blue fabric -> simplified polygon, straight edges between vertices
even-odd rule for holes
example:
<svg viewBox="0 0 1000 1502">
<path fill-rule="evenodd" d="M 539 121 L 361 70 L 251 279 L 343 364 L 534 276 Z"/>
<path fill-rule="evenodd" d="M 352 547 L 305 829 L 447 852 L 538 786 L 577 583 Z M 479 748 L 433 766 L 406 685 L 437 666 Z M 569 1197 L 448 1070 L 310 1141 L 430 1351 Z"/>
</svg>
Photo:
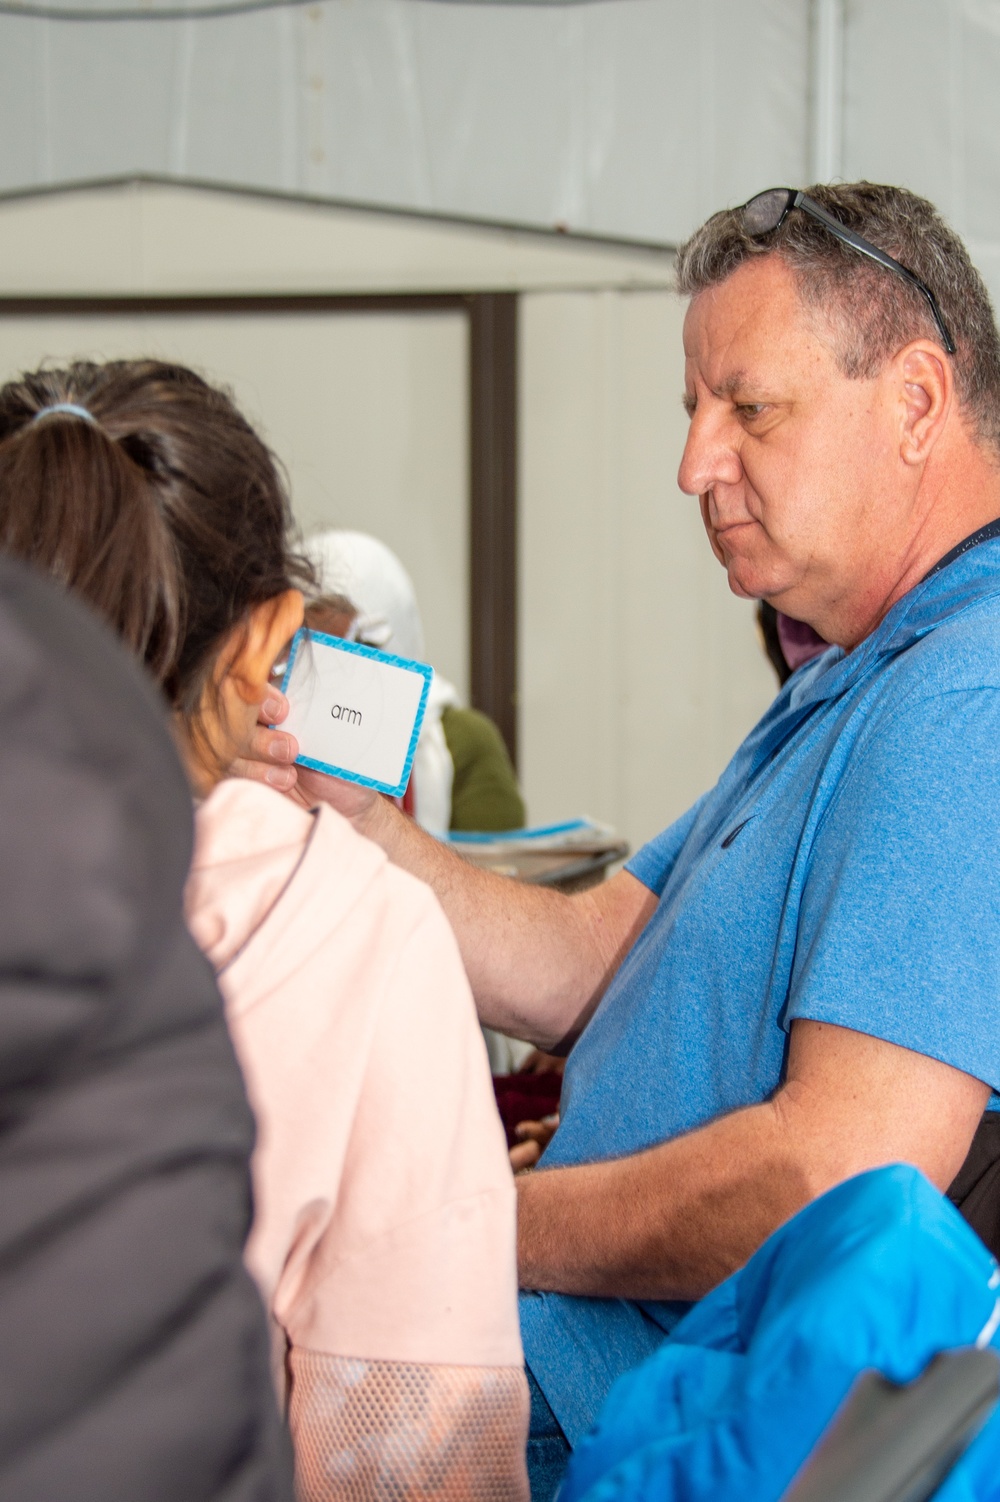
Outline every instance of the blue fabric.
<svg viewBox="0 0 1000 1502">
<path fill-rule="evenodd" d="M 529 1368 L 526 1368 L 530 1402 L 530 1425 L 526 1456 L 531 1502 L 553 1502 L 564 1476 L 570 1453 L 570 1448 L 552 1410 Z"/>
<path fill-rule="evenodd" d="M 632 949 L 567 1063 L 559 1129 L 542 1160 L 542 1168 L 631 1154 L 771 1095 L 782 1079 L 791 1020 L 822 1019 L 887 1039 L 1000 1086 L 1000 629 L 1000 539 L 984 543 L 916 586 L 849 657 L 834 647 L 792 676 L 709 795 L 632 859 L 629 870 L 660 896 L 657 911 Z M 521 1300 L 526 1357 L 572 1444 L 590 1425 L 614 1377 L 643 1359 L 675 1324 L 684 1306 L 531 1294 Z"/>
<path fill-rule="evenodd" d="M 810 1205 L 769 1239 L 746 1266 L 698 1304 L 655 1356 L 616 1385 L 592 1434 L 573 1452 L 560 1502 L 720 1502 L 773 1502 L 783 1494 L 863 1369 L 876 1368 L 897 1383 L 911 1382 L 939 1351 L 981 1343 L 1000 1349 L 1000 1274 L 991 1256 L 957 1213 L 916 1170 L 902 1166 L 873 1171 L 838 1187 Z M 939 1502 L 995 1502 L 1000 1496 L 1000 1417 L 994 1414 L 938 1494 Z"/>
<path fill-rule="evenodd" d="M 521 1334 L 525 1352 L 542 1353 L 545 1361 L 544 1378 L 534 1373 L 572 1446 L 592 1424 L 602 1400 L 617 1379 L 659 1348 L 666 1330 L 688 1310 L 686 1303 L 673 1306 L 673 1320 L 661 1318 L 665 1306 L 659 1306 L 660 1323 L 649 1317 L 639 1305 L 627 1300 L 577 1298 L 551 1293 L 522 1291 L 519 1298 Z"/>
</svg>

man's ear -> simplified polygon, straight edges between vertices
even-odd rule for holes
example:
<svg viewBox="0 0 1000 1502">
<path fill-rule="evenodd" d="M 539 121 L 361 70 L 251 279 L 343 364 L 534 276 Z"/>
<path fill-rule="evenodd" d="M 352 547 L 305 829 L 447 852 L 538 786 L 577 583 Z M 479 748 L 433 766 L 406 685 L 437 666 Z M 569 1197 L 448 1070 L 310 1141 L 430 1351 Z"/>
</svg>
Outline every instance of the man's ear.
<svg viewBox="0 0 1000 1502">
<path fill-rule="evenodd" d="M 253 608 L 236 641 L 233 654 L 225 669 L 225 676 L 245 703 L 260 704 L 266 696 L 272 667 L 303 622 L 303 594 L 292 588 Z"/>
<path fill-rule="evenodd" d="M 911 344 L 899 353 L 896 360 L 902 419 L 900 439 L 900 454 L 905 464 L 922 465 L 928 458 L 944 427 L 954 399 L 954 379 L 951 361 L 938 346 L 927 341 L 919 341 Z"/>
</svg>

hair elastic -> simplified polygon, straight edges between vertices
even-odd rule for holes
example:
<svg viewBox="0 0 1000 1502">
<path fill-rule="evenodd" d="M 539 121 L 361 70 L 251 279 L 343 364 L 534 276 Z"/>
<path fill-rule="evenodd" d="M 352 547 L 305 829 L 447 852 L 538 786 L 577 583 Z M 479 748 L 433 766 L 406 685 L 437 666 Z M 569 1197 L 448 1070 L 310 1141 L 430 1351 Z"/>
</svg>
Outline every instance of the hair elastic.
<svg viewBox="0 0 1000 1502">
<path fill-rule="evenodd" d="M 71 403 L 57 403 L 42 409 L 36 413 L 33 419 L 33 424 L 51 415 L 64 414 L 72 415 L 79 418 L 94 426 L 98 426 L 97 420 L 89 410 L 82 406 Z"/>
</svg>

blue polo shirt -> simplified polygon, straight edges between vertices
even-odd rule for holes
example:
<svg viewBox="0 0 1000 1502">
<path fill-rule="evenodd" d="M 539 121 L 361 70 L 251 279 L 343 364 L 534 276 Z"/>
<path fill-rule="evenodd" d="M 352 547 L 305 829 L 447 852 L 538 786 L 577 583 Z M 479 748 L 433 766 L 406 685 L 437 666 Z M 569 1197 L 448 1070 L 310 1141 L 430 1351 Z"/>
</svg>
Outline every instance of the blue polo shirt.
<svg viewBox="0 0 1000 1502">
<path fill-rule="evenodd" d="M 793 675 L 710 792 L 675 824 L 638 852 L 627 868 L 659 897 L 658 907 L 619 971 L 566 1065 L 560 1126 L 541 1168 L 632 1154 L 770 1096 L 782 1081 L 791 1021 L 804 1017 L 838 1024 L 937 1058 L 1000 1089 L 1000 539 L 994 537 L 955 558 L 910 591 L 851 654 L 834 647 Z M 525 1293 L 520 1300 L 526 1359 L 572 1445 L 589 1427 L 614 1379 L 656 1349 L 684 1311 L 685 1305 Z"/>
</svg>

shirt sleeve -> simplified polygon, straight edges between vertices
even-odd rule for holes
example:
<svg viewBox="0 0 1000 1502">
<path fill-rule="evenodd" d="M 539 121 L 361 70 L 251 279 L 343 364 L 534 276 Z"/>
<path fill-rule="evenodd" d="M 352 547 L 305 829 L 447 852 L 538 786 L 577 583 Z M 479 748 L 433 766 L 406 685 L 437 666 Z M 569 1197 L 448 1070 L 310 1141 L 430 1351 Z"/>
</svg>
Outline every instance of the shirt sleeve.
<svg viewBox="0 0 1000 1502">
<path fill-rule="evenodd" d="M 481 1035 L 455 941 L 435 899 L 424 889 L 418 901 L 424 912 L 398 956 L 379 1009 L 333 1214 L 281 1314 L 289 1338 L 290 1422 L 295 1443 L 298 1487 L 304 1502 L 326 1502 L 347 1496 L 384 1502 L 435 1495 L 445 1502 L 476 1496 L 487 1502 L 526 1502 L 525 1449 L 528 1402 L 517 1320 L 514 1188 Z"/>
<path fill-rule="evenodd" d="M 379 990 L 366 1002 L 375 1012 L 347 1143 L 329 1216 L 303 1274 L 288 1274 L 275 1307 L 293 1343 L 354 1358 L 521 1365 L 517 1310 L 515 1190 L 492 1088 L 486 1051 L 454 936 L 433 894 L 409 877 L 404 889 L 388 898 L 408 902 L 419 910 Z M 326 1093 L 336 1088 L 336 1059 L 317 1059 L 307 1087 Z"/>
<path fill-rule="evenodd" d="M 682 848 L 696 821 L 707 795 L 703 795 L 687 812 L 652 840 L 643 845 L 627 863 L 625 869 L 651 890 L 657 897 L 661 895 Z"/>
<path fill-rule="evenodd" d="M 525 1456 L 527 1421 L 527 1383 L 522 1369 L 354 1360 L 293 1348 L 290 1354 L 291 1390 L 289 1421 L 295 1448 L 296 1494 L 300 1502 L 442 1502 L 528 1502 Z"/>
<path fill-rule="evenodd" d="M 1000 784 L 1000 691 L 983 687 L 920 698 L 871 731 L 855 749 L 847 775 L 817 829 L 801 894 L 795 957 L 785 1024 L 799 1017 L 825 1021 L 875 1036 L 945 1062 L 997 1088 L 1000 1083 Z"/>
</svg>

